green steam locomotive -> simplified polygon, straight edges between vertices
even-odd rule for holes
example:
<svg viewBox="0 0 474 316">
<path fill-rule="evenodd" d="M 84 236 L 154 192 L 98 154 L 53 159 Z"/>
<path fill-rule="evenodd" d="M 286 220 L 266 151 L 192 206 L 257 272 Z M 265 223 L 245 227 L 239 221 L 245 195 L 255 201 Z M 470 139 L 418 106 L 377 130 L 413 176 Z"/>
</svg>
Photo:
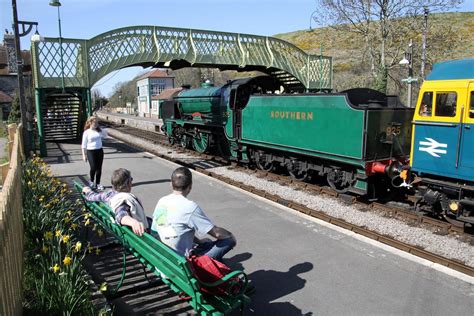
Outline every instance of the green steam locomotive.
<svg viewBox="0 0 474 316">
<path fill-rule="evenodd" d="M 350 192 L 362 195 L 375 194 L 377 189 L 386 188 L 382 184 L 395 181 L 402 165 L 406 165 L 410 151 L 412 109 L 406 108 L 396 96 L 389 96 L 371 89 L 359 88 L 336 93 L 307 93 L 295 94 L 283 93 L 279 82 L 267 75 L 234 80 L 218 88 L 208 84 L 196 89 L 184 90 L 160 105 L 160 115 L 163 120 L 163 130 L 171 143 L 178 143 L 185 147 L 191 147 L 202 153 L 211 151 L 227 159 L 253 165 L 263 170 L 285 169 L 292 177 L 301 180 L 317 177 L 325 178 L 330 186 L 339 192 Z"/>
</svg>

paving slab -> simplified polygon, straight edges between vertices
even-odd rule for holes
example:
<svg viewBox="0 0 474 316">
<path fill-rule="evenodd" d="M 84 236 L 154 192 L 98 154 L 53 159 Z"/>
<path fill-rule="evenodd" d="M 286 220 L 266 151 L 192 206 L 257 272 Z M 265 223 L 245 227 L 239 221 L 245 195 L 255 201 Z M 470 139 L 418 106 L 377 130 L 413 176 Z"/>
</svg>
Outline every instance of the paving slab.
<svg viewBox="0 0 474 316">
<path fill-rule="evenodd" d="M 229 186 L 214 179 L 195 173 L 193 189 L 189 197 L 198 203 L 215 223 L 232 231 L 238 240 L 237 246 L 227 256 L 227 263 L 234 268 L 244 268 L 257 290 L 246 313 L 253 315 L 460 315 L 471 315 L 474 308 L 474 286 L 468 277 L 464 280 L 431 268 L 420 259 L 415 259 L 400 252 L 345 231 Z M 158 199 L 170 192 L 170 175 L 177 165 L 111 139 L 105 142 L 105 155 L 102 184 L 110 187 L 110 177 L 113 170 L 122 167 L 131 170 L 134 180 L 133 192 L 142 199 L 147 215 L 151 215 Z M 79 143 L 49 144 L 47 161 L 55 175 L 66 178 L 87 178 L 88 164 L 82 161 Z M 143 295 L 131 294 L 132 298 L 116 302 L 118 314 L 160 314 L 160 305 L 164 306 L 163 313 L 186 314 L 191 313 L 180 305 L 173 311 L 167 308 L 174 304 L 163 302 L 163 297 L 170 300 L 158 287 L 144 290 Z"/>
</svg>

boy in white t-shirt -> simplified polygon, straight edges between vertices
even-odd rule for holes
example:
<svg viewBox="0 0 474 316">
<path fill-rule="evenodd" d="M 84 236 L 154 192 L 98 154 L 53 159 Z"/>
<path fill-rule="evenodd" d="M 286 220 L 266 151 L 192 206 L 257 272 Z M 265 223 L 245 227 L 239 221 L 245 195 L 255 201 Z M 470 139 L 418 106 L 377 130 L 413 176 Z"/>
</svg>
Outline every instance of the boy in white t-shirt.
<svg viewBox="0 0 474 316">
<path fill-rule="evenodd" d="M 223 228 L 214 225 L 197 204 L 187 198 L 192 188 L 192 174 L 188 168 L 180 167 L 175 170 L 171 177 L 173 192 L 159 200 L 154 210 L 152 229 L 158 232 L 161 240 L 163 242 L 179 254 L 185 256 L 189 256 L 193 254 L 203 255 L 207 255 L 217 260 L 222 261 L 222 257 L 236 245 L 236 239 L 230 232 Z M 215 241 L 200 242 L 194 247 L 196 233 L 199 237 L 207 234 L 215 238 Z"/>
</svg>

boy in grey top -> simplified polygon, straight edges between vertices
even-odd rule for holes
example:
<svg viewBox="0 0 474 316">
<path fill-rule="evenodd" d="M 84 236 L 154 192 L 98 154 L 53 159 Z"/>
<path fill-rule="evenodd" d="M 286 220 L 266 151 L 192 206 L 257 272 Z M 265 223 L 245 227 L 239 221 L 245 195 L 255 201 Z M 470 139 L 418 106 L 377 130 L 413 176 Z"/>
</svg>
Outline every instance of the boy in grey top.
<svg viewBox="0 0 474 316">
<path fill-rule="evenodd" d="M 180 167 L 175 170 L 171 177 L 173 192 L 159 200 L 154 211 L 152 229 L 158 232 L 161 241 L 176 251 L 179 255 L 188 256 L 194 254 L 202 255 L 205 254 L 217 260 L 221 261 L 223 256 L 236 245 L 236 241 L 232 233 L 223 228 L 214 225 L 197 204 L 186 198 L 192 188 L 192 175 L 188 168 Z M 215 241 L 201 242 L 195 238 L 195 234 L 201 237 L 207 234 L 215 238 Z M 197 241 L 197 246 L 192 245 Z"/>
</svg>

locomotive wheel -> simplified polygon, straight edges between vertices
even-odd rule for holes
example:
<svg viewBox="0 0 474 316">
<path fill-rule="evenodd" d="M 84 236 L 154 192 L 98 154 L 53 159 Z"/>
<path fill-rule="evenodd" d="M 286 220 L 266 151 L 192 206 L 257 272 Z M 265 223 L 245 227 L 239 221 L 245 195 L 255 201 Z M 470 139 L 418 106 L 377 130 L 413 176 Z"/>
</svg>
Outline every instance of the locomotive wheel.
<svg viewBox="0 0 474 316">
<path fill-rule="evenodd" d="M 289 174 L 293 179 L 301 181 L 306 181 L 310 179 L 310 173 L 306 171 L 295 170 L 290 168 L 287 168 L 287 170 Z"/>
<path fill-rule="evenodd" d="M 311 177 L 309 170 L 300 170 L 298 167 L 298 163 L 296 163 L 296 164 L 292 162 L 286 166 L 289 174 L 293 179 L 301 181 L 306 181 L 310 179 Z"/>
<path fill-rule="evenodd" d="M 330 187 L 339 193 L 346 193 L 351 186 L 350 184 L 346 183 L 344 183 L 344 178 L 345 172 L 341 170 L 333 169 L 327 175 L 327 181 Z"/>
<path fill-rule="evenodd" d="M 183 135 L 180 141 L 180 143 L 181 147 L 187 149 L 185 148 L 189 148 L 190 143 L 189 138 L 185 135 Z"/>
<path fill-rule="evenodd" d="M 267 162 L 269 161 L 258 159 L 260 160 L 256 160 L 256 164 L 259 169 L 267 172 L 271 172 L 275 170 L 275 168 L 273 162 Z"/>
<path fill-rule="evenodd" d="M 255 151 L 254 153 L 254 157 L 255 163 L 258 169 L 268 172 L 271 172 L 275 170 L 275 167 L 272 161 L 269 161 L 263 152 Z"/>
<path fill-rule="evenodd" d="M 194 150 L 195 150 L 200 153 L 205 153 L 209 148 L 210 143 L 210 139 L 209 134 L 200 132 L 198 132 L 196 136 L 193 138 L 192 143 Z"/>
</svg>

